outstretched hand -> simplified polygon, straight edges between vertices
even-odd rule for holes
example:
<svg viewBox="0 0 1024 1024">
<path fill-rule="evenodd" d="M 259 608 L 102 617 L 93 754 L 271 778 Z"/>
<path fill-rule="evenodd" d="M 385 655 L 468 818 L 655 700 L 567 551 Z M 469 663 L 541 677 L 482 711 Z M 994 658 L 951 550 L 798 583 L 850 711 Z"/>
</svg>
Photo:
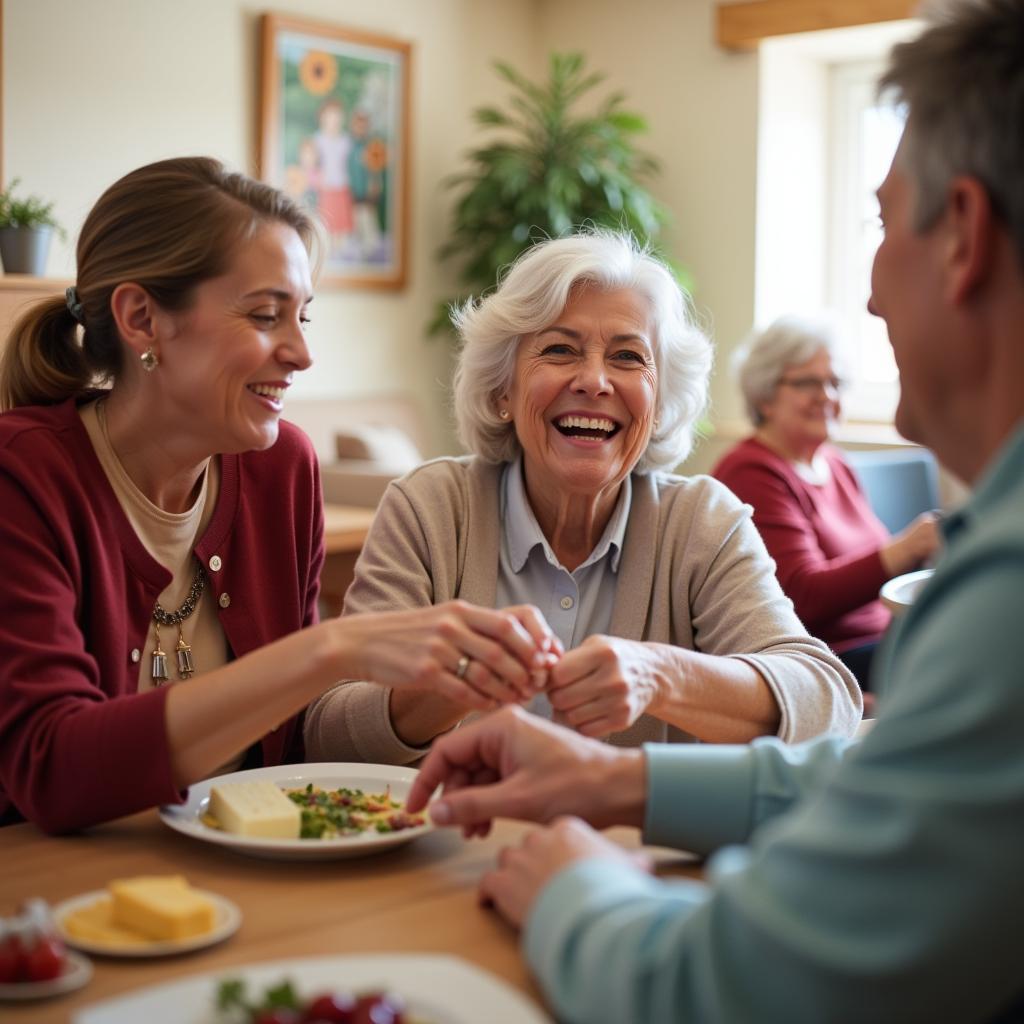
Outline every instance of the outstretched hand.
<svg viewBox="0 0 1024 1024">
<path fill-rule="evenodd" d="M 507 708 L 438 739 L 424 762 L 407 799 L 408 810 L 415 813 L 423 808 L 439 785 L 444 795 L 431 806 L 431 816 L 438 825 L 461 825 L 466 835 L 487 834 L 495 816 L 545 822 L 566 814 L 577 814 L 601 828 L 616 823 L 641 825 L 646 797 L 646 782 L 642 751 L 611 748 L 514 707 Z"/>
<path fill-rule="evenodd" d="M 528 700 L 543 686 L 548 670 L 562 654 L 561 644 L 537 609 L 527 605 L 495 610 L 457 600 L 438 605 L 405 611 L 361 614 L 336 620 L 344 644 L 352 646 L 346 664 L 358 664 L 360 677 L 398 688 L 408 686 L 423 687 L 469 709 L 490 710 L 502 704 Z"/>
</svg>

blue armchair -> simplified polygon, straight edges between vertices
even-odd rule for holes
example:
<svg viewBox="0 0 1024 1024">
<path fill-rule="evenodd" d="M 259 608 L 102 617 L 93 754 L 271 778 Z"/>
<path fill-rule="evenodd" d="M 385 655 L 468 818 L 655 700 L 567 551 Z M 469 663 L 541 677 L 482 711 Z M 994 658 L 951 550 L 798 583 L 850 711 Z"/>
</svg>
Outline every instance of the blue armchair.
<svg viewBox="0 0 1024 1024">
<path fill-rule="evenodd" d="M 899 532 L 921 513 L 939 507 L 938 470 L 934 456 L 926 449 L 917 448 L 892 451 L 847 451 L 845 455 L 855 471 L 874 511 L 891 533 Z"/>
</svg>

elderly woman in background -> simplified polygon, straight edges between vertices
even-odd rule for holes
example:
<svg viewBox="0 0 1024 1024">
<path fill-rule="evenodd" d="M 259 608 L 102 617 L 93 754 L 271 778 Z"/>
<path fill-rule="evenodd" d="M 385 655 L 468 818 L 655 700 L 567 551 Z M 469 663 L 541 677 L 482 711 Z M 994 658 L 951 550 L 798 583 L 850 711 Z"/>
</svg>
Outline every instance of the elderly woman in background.
<svg viewBox="0 0 1024 1024">
<path fill-rule="evenodd" d="M 518 260 L 493 295 L 458 309 L 453 318 L 463 340 L 455 384 L 455 409 L 460 437 L 474 456 L 434 460 L 389 486 L 346 596 L 345 614 L 423 606 L 457 597 L 484 606 L 527 603 L 538 607 L 566 652 L 549 670 L 536 673 L 537 694 L 528 707 L 587 734 L 626 744 L 668 739 L 742 742 L 769 733 L 794 741 L 828 730 L 850 733 L 860 719 L 861 701 L 855 682 L 822 643 L 807 636 L 775 579 L 764 546 L 741 503 L 715 480 L 666 475 L 691 451 L 693 423 L 704 406 L 711 359 L 711 343 L 693 324 L 684 296 L 667 268 L 622 236 L 597 232 L 541 243 Z M 307 714 L 306 741 L 311 756 L 407 763 L 421 756 L 428 742 L 463 719 L 470 708 L 426 687 L 392 691 L 350 681 L 317 701 Z M 493 666 L 475 657 L 459 664 L 459 674 L 501 703 L 516 698 L 494 679 Z"/>
<path fill-rule="evenodd" d="M 312 293 L 309 253 L 315 230 L 305 211 L 278 191 L 201 157 L 152 163 L 125 176 L 102 195 L 84 222 L 77 249 L 77 283 L 66 294 L 34 305 L 12 329 L 0 374 L 0 556 L 6 578 L 0 590 L 0 823 L 28 818 L 51 832 L 81 828 L 160 803 L 180 802 L 188 784 L 223 770 L 303 759 L 301 712 L 307 702 L 343 678 L 359 673 L 397 688 L 415 681 L 479 708 L 488 702 L 452 673 L 463 651 L 486 652 L 505 684 L 527 693 L 531 671 L 546 664 L 555 639 L 533 609 L 493 610 L 457 605 L 317 622 L 318 578 L 324 555 L 322 504 L 316 460 L 309 440 L 280 417 L 292 378 L 312 363 L 304 335 Z"/>
<path fill-rule="evenodd" d="M 838 374 L 839 352 L 835 336 L 828 323 L 783 316 L 763 332 L 753 334 L 738 351 L 735 366 L 755 433 L 732 449 L 717 465 L 712 474 L 753 507 L 754 520 L 775 563 L 778 579 L 807 629 L 830 644 L 866 688 L 874 649 L 889 622 L 889 613 L 878 599 L 879 588 L 888 579 L 916 568 L 937 551 L 939 537 L 935 515 L 925 512 L 898 535 L 892 537 L 872 511 L 851 467 L 829 440 L 840 416 L 842 381 Z"/>
</svg>

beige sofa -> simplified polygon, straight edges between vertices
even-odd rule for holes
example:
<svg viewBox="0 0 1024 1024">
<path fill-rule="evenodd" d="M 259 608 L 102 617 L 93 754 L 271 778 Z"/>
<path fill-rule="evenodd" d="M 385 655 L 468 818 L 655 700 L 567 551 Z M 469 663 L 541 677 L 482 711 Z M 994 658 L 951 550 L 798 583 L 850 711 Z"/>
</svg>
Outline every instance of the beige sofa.
<svg viewBox="0 0 1024 1024">
<path fill-rule="evenodd" d="M 388 483 L 423 461 L 421 440 L 426 436 L 426 428 L 420 411 L 411 395 L 386 394 L 355 398 L 288 400 L 283 417 L 296 424 L 311 438 L 320 462 L 325 503 L 376 507 Z"/>
</svg>

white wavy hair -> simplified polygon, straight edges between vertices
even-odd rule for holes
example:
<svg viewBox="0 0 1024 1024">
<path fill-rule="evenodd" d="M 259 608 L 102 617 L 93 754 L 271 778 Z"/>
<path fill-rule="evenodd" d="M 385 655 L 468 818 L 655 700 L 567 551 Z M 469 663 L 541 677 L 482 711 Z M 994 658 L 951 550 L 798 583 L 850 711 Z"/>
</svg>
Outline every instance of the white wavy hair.
<svg viewBox="0 0 1024 1024">
<path fill-rule="evenodd" d="M 656 428 L 634 471 L 672 470 L 688 456 L 693 446 L 694 424 L 704 409 L 713 357 L 711 341 L 697 325 L 689 297 L 680 288 L 669 269 L 629 235 L 599 229 L 539 243 L 520 256 L 489 295 L 453 308 L 451 318 L 462 342 L 454 379 L 454 410 L 459 438 L 468 450 L 490 462 L 512 461 L 521 449 L 513 424 L 499 418 L 496 400 L 512 386 L 517 348 L 522 337 L 548 327 L 563 311 L 575 286 L 586 285 L 608 291 L 628 287 L 648 300 L 653 324 L 652 348 L 658 373 L 655 416 Z"/>
<path fill-rule="evenodd" d="M 847 352 L 836 317 L 829 312 L 810 315 L 785 315 L 778 318 L 765 329 L 752 331 L 736 349 L 730 362 L 742 393 L 749 418 L 755 427 L 765 422 L 761 407 L 772 399 L 780 380 L 789 368 L 805 363 L 823 349 L 828 353 L 835 371 L 842 377 L 847 363 Z"/>
</svg>

